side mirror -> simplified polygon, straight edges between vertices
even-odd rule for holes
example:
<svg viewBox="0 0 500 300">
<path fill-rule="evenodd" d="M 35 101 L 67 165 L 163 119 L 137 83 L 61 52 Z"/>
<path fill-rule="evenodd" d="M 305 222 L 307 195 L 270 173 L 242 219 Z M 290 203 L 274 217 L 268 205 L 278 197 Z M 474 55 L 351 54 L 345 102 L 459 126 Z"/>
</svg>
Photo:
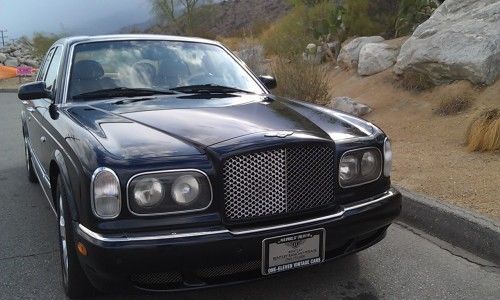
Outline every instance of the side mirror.
<svg viewBox="0 0 500 300">
<path fill-rule="evenodd" d="M 275 78 L 271 76 L 268 76 L 262 75 L 258 77 L 259 79 L 266 87 L 267 88 L 271 90 L 276 88 L 277 86 L 277 82 Z"/>
<path fill-rule="evenodd" d="M 51 96 L 51 92 L 46 89 L 46 85 L 45 82 L 39 81 L 35 82 L 29 83 L 23 85 L 19 87 L 18 94 L 18 98 L 22 100 L 33 100 L 37 99 L 50 98 Z"/>
</svg>

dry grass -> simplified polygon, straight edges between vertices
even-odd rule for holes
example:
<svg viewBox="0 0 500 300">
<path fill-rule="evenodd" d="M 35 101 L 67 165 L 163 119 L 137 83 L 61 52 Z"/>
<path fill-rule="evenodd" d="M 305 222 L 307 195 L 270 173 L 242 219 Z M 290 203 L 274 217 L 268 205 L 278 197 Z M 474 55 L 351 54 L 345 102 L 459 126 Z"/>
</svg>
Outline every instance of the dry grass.
<svg viewBox="0 0 500 300">
<path fill-rule="evenodd" d="M 500 108 L 486 110 L 474 116 L 469 125 L 466 132 L 466 143 L 469 151 L 495 151 L 500 150 Z"/>
<path fill-rule="evenodd" d="M 273 66 L 273 71 L 278 83 L 278 87 L 275 92 L 278 95 L 295 99 L 307 101 L 318 104 L 325 105 L 331 100 L 331 95 L 329 91 L 329 82 L 327 74 L 327 71 L 324 66 L 320 66 L 304 62 L 299 58 L 293 60 L 283 59 L 277 59 Z"/>
<path fill-rule="evenodd" d="M 446 97 L 442 99 L 436 111 L 436 113 L 442 116 L 456 115 L 461 112 L 465 111 L 471 107 L 475 98 L 475 96 L 471 92 L 467 92 L 461 95 L 451 95 Z"/>
<path fill-rule="evenodd" d="M 407 71 L 399 78 L 395 82 L 395 86 L 413 92 L 418 92 L 428 90 L 435 86 L 430 79 L 425 75 L 421 73 L 414 71 Z"/>
</svg>

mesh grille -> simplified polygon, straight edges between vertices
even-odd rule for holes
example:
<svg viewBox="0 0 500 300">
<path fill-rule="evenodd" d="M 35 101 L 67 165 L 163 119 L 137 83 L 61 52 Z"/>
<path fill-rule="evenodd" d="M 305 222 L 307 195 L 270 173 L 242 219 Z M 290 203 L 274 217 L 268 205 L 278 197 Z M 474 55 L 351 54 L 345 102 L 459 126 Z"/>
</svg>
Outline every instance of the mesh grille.
<svg viewBox="0 0 500 300">
<path fill-rule="evenodd" d="M 286 153 L 285 149 L 256 153 L 234 157 L 227 160 L 224 167 L 225 203 L 226 214 L 229 219 L 239 219 L 269 215 L 278 214 L 286 212 Z M 261 201 L 264 199 L 268 201 Z"/>
<path fill-rule="evenodd" d="M 167 272 L 163 273 L 157 273 L 135 274 L 130 277 L 131 281 L 137 284 L 144 285 L 158 285 L 182 282 L 182 275 L 177 272 Z"/>
<path fill-rule="evenodd" d="M 237 264 L 219 266 L 208 268 L 201 269 L 195 272 L 200 278 L 210 278 L 221 277 L 240 273 L 244 273 L 252 271 L 259 270 L 261 261 L 251 261 L 248 262 Z"/>
<path fill-rule="evenodd" d="M 224 165 L 224 182 L 225 212 L 227 218 L 234 221 L 273 215 L 291 213 L 321 206 L 332 203 L 334 195 L 334 150 L 326 146 L 308 146 L 297 148 L 286 148 L 242 155 L 229 158 Z"/>
</svg>

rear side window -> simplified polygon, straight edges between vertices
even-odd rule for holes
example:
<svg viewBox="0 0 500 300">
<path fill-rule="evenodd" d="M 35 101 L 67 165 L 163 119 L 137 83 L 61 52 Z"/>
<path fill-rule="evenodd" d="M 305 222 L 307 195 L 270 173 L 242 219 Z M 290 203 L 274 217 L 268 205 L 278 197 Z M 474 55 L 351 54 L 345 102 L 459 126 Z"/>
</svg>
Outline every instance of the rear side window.
<svg viewBox="0 0 500 300">
<path fill-rule="evenodd" d="M 48 68 L 45 76 L 45 80 L 46 86 L 48 90 L 52 90 L 54 89 L 61 61 L 61 48 L 57 47 L 53 55 L 52 59 Z"/>
</svg>

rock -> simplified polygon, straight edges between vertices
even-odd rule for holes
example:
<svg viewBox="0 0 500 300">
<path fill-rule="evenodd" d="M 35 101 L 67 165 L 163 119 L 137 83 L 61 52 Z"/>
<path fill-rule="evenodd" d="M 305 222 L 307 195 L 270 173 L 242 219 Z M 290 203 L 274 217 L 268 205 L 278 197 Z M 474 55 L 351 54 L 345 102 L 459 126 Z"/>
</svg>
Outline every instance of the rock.
<svg viewBox="0 0 500 300">
<path fill-rule="evenodd" d="M 384 41 L 384 38 L 380 36 L 373 36 L 369 37 L 362 37 L 356 38 L 344 44 L 341 49 L 339 55 L 337 59 L 340 65 L 345 68 L 355 68 L 358 64 L 359 54 L 363 46 L 368 43 L 376 43 Z"/>
<path fill-rule="evenodd" d="M 304 61 L 314 64 L 319 64 L 323 61 L 324 55 L 325 55 L 323 50 L 322 47 L 318 47 L 316 44 L 310 43 L 312 44 L 308 44 L 305 51 L 302 55 Z"/>
<path fill-rule="evenodd" d="M 338 41 L 328 42 L 327 44 L 331 52 L 334 54 L 336 60 L 339 55 L 341 47 L 341 43 Z"/>
<path fill-rule="evenodd" d="M 360 52 L 358 66 L 358 75 L 372 75 L 383 71 L 393 66 L 396 61 L 397 57 L 399 53 L 399 48 L 390 45 L 385 43 L 368 43 L 363 46 Z"/>
<path fill-rule="evenodd" d="M 7 61 L 7 55 L 6 55 L 2 53 L 0 53 L 0 63 L 4 63 L 5 61 L 6 59 Z"/>
<path fill-rule="evenodd" d="M 317 53 L 317 45 L 313 43 L 311 43 L 306 46 L 306 53 L 309 54 L 313 54 L 313 55 Z"/>
<path fill-rule="evenodd" d="M 359 103 L 352 99 L 348 97 L 337 97 L 332 100 L 328 106 L 328 107 L 348 113 L 357 116 L 362 116 L 367 114 L 373 110 L 368 106 L 364 104 Z"/>
<path fill-rule="evenodd" d="M 19 59 L 19 63 L 22 64 L 23 64 L 27 66 L 34 67 L 38 67 L 39 64 L 38 63 L 36 60 L 28 58 L 22 58 L 24 59 Z"/>
<path fill-rule="evenodd" d="M 4 65 L 7 66 L 15 67 L 19 66 L 19 62 L 18 59 L 12 57 L 8 57 L 4 62 Z"/>
<path fill-rule="evenodd" d="M 406 72 L 413 71 L 421 73 L 425 75 L 436 84 L 448 83 L 454 80 L 461 80 L 466 79 L 476 84 L 492 84 L 498 76 L 500 65 L 500 0 L 447 0 L 440 6 L 428 20 L 420 25 L 402 47 L 395 66 L 394 70 L 397 75 L 401 75 Z"/>
<path fill-rule="evenodd" d="M 11 52 L 11 56 L 19 58 L 23 56 L 23 52 L 22 54 L 21 50 L 18 50 L 14 51 L 12 54 Z"/>
</svg>

